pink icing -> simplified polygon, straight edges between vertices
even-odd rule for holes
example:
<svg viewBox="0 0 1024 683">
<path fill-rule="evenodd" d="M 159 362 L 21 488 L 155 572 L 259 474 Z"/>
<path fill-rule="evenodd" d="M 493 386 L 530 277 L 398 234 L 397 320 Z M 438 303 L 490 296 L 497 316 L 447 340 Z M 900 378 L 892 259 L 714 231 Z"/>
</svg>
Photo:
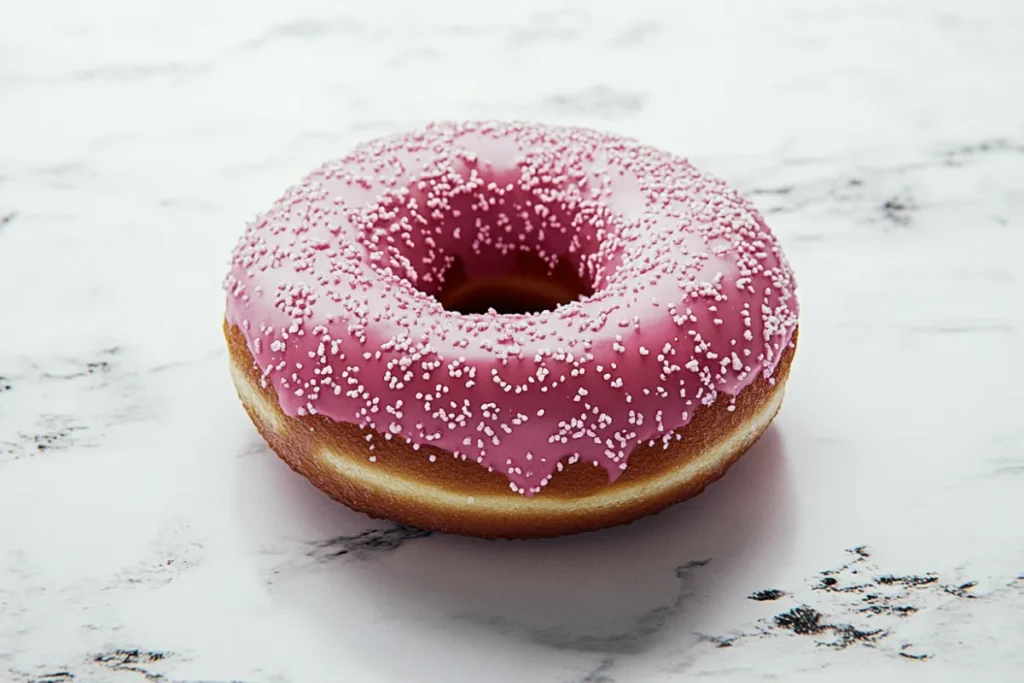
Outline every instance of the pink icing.
<svg viewBox="0 0 1024 683">
<path fill-rule="evenodd" d="M 637 444 L 660 439 L 667 445 L 700 406 L 730 399 L 760 375 L 770 378 L 797 324 L 796 282 L 776 240 L 754 207 L 722 182 L 700 173 L 682 158 L 622 138 L 585 129 L 475 122 L 433 125 L 405 135 L 372 141 L 311 173 L 247 227 L 234 252 L 227 281 L 227 323 L 239 326 L 266 383 L 274 387 L 286 415 L 318 414 L 375 429 L 368 441 L 404 438 L 416 448 L 427 443 L 506 475 L 512 490 L 532 496 L 569 460 L 582 459 L 603 466 L 614 482 Z M 539 256 L 553 267 L 561 255 L 569 258 L 594 294 L 546 313 L 469 315 L 445 310 L 434 296 L 454 255 L 463 260 L 469 277 L 508 271 L 520 249 Z M 386 449 L 377 449 L 370 460 L 387 459 Z"/>
</svg>

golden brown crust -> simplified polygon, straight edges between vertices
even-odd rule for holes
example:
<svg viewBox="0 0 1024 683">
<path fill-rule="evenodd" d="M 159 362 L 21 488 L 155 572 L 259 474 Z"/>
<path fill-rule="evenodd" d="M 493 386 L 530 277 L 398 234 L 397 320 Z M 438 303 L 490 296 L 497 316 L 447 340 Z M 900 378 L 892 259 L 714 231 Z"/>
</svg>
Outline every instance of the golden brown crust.
<svg viewBox="0 0 1024 683">
<path fill-rule="evenodd" d="M 604 469 L 582 461 L 565 467 L 540 493 L 529 499 L 512 492 L 504 475 L 453 457 L 450 452 L 427 446 L 415 451 L 401 439 L 386 442 L 372 431 L 321 416 L 289 417 L 282 412 L 272 387 L 260 387 L 260 375 L 239 328 L 223 325 L 239 395 L 248 414 L 267 443 L 287 464 L 333 498 L 369 515 L 431 530 L 489 538 L 528 538 L 557 536 L 627 523 L 699 494 L 709 484 L 718 479 L 755 442 L 777 412 L 795 350 L 796 333 L 774 375 L 774 384 L 760 377 L 737 396 L 731 412 L 725 399 L 700 409 L 668 447 L 640 445 L 629 457 L 629 467 L 614 484 L 610 484 Z M 374 451 L 370 451 L 366 436 L 373 435 Z"/>
</svg>

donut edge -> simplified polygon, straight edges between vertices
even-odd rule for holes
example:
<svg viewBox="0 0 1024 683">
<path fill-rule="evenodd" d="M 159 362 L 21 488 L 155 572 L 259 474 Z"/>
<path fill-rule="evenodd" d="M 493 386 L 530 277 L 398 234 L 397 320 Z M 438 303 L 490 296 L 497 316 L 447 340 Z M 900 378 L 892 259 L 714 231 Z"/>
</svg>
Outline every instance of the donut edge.
<svg viewBox="0 0 1024 683">
<path fill-rule="evenodd" d="M 490 539 L 522 539 L 556 537 L 626 524 L 697 496 L 726 473 L 763 435 L 781 408 L 797 339 L 796 330 L 770 380 L 760 377 L 737 395 L 730 411 L 727 396 L 698 410 L 692 421 L 678 431 L 681 438 L 670 442 L 668 448 L 640 446 L 630 456 L 629 467 L 616 483 L 608 483 L 604 470 L 580 461 L 554 476 L 551 486 L 530 499 L 509 491 L 504 476 L 454 458 L 441 449 L 422 449 L 415 454 L 406 446 L 376 438 L 389 449 L 377 448 L 378 462 L 371 462 L 364 435 L 375 433 L 352 424 L 336 423 L 322 416 L 291 417 L 282 412 L 273 389 L 261 387 L 258 371 L 240 330 L 224 321 L 224 332 L 229 348 L 229 370 L 243 408 L 266 443 L 286 464 L 336 501 L 369 516 L 427 530 Z M 435 453 L 436 461 L 426 465 L 430 453 Z M 389 458 L 404 449 L 402 458 Z"/>
</svg>

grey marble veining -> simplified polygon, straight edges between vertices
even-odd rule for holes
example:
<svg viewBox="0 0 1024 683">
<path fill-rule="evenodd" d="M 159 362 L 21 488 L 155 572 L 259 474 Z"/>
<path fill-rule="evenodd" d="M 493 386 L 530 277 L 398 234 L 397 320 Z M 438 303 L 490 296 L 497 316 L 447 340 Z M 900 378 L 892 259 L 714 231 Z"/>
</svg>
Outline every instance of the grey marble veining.
<svg viewBox="0 0 1024 683">
<path fill-rule="evenodd" d="M 0 680 L 22 683 L 299 681 L 618 683 L 711 679 L 718 681 L 1020 680 L 1024 626 L 1024 432 L 1021 428 L 1024 291 L 1024 129 L 1019 71 L 1024 63 L 1024 6 L 1009 0 L 704 2 L 471 2 L 239 3 L 43 0 L 0 10 L 0 500 Z M 782 240 L 801 284 L 801 343 L 782 413 L 770 431 L 729 475 L 697 499 L 624 528 L 551 541 L 516 543 L 453 538 L 366 519 L 328 500 L 269 453 L 233 395 L 220 328 L 225 260 L 244 223 L 311 167 L 366 138 L 437 118 L 524 118 L 605 128 L 683 153 L 753 198 Z"/>
</svg>

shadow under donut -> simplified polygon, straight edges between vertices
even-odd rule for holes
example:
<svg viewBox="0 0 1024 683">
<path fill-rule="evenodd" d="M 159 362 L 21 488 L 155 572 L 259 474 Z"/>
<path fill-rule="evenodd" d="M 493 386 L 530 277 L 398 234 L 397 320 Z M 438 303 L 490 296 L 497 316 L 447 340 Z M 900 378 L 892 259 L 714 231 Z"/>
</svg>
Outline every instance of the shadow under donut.
<svg viewBox="0 0 1024 683">
<path fill-rule="evenodd" d="M 405 591 L 468 623 L 490 628 L 505 635 L 553 648 L 628 654 L 650 650 L 680 613 L 713 607 L 715 592 L 726 590 L 737 572 L 784 557 L 790 498 L 782 439 L 773 427 L 722 480 L 710 486 L 704 494 L 661 513 L 620 527 L 555 539 L 535 541 L 489 542 L 441 535 L 406 552 L 407 562 L 393 564 L 366 578 L 377 583 L 394 582 L 387 590 Z"/>
<path fill-rule="evenodd" d="M 739 462 L 700 496 L 629 525 L 561 538 L 529 541 L 489 541 L 427 532 L 369 519 L 329 500 L 267 451 L 259 481 L 250 480 L 237 501 L 243 508 L 260 508 L 279 530 L 320 539 L 286 547 L 267 580 L 273 599 L 285 601 L 289 612 L 298 612 L 316 634 L 348 633 L 345 649 L 353 656 L 379 638 L 388 637 L 396 648 L 424 649 L 424 638 L 443 643 L 454 638 L 460 648 L 477 648 L 462 664 L 466 680 L 499 680 L 473 662 L 495 661 L 512 643 L 550 653 L 563 663 L 566 656 L 627 655 L 648 652 L 670 639 L 675 644 L 700 640 L 689 625 L 705 620 L 724 598 L 739 592 L 740 576 L 786 561 L 793 510 L 787 460 L 781 433 L 772 425 Z M 414 670 L 408 656 L 374 663 L 402 679 Z M 352 636 L 354 622 L 386 613 L 388 628 L 369 626 Z M 436 644 L 416 657 L 442 656 L 445 646 Z"/>
</svg>

